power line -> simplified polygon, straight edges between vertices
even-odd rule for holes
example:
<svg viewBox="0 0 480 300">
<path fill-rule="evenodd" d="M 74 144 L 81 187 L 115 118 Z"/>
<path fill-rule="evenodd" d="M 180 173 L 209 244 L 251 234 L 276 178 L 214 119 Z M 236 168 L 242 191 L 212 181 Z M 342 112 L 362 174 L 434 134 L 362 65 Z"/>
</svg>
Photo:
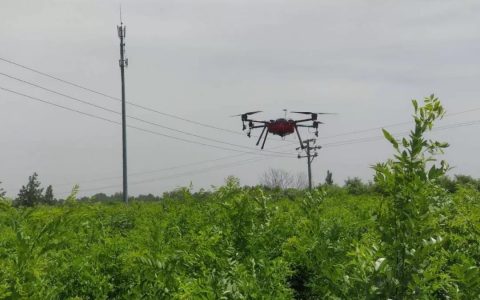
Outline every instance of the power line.
<svg viewBox="0 0 480 300">
<path fill-rule="evenodd" d="M 249 159 L 235 162 L 223 165 L 212 166 L 204 169 L 177 174 L 167 176 L 158 178 L 154 178 L 135 182 L 134 185 L 153 182 L 166 179 L 173 178 L 177 178 L 185 176 L 193 175 L 211 170 L 221 169 L 227 167 L 229 167 L 238 163 L 242 163 L 241 165 L 252 163 L 269 159 L 274 157 L 263 158 Z M 384 139 L 384 136 L 377 136 L 373 137 L 368 137 L 360 139 L 345 140 L 341 142 L 325 144 L 322 148 L 336 147 L 359 143 L 375 141 Z M 472 120 L 474 121 L 462 122 L 456 123 L 443 126 L 432 129 L 432 131 L 440 131 L 462 127 L 476 125 L 480 125 L 480 120 Z M 81 189 L 82 192 L 88 191 L 92 191 L 116 187 L 121 186 L 117 184 L 118 185 L 112 185 L 95 188 L 87 189 Z M 409 133 L 408 131 L 398 133 L 392 135 L 395 137 L 399 137 Z M 288 145 L 283 145 L 279 147 L 287 146 Z"/>
<path fill-rule="evenodd" d="M 117 97 L 113 96 L 107 94 L 72 82 L 49 74 L 27 66 L 21 64 L 5 58 L 0 57 L 0 60 L 5 62 L 41 75 L 75 87 L 84 90 L 107 98 L 111 100 L 117 101 L 121 101 L 121 99 Z M 191 123 L 197 125 L 205 127 L 235 134 L 239 135 L 243 135 L 243 133 L 223 128 L 200 122 L 192 120 L 172 114 L 167 113 L 148 107 L 130 102 L 125 102 L 129 105 L 148 111 L 165 116 L 176 119 Z"/>
<path fill-rule="evenodd" d="M 228 159 L 245 155 L 247 154 L 244 153 L 231 156 L 227 156 L 219 158 L 214 159 L 206 160 L 185 164 L 153 170 L 140 172 L 128 173 L 129 177 L 137 176 L 156 173 L 173 170 L 202 164 Z M 112 176 L 110 177 L 106 177 L 86 180 L 76 183 L 78 184 L 94 182 L 109 180 L 122 178 L 122 176 Z M 62 183 L 60 184 L 54 184 L 57 186 L 71 186 L 73 183 Z"/>
<path fill-rule="evenodd" d="M 332 135 L 328 136 L 319 137 L 319 139 L 329 139 L 342 136 L 346 136 L 361 133 L 373 131 L 378 130 L 380 130 L 384 128 L 388 128 L 395 127 L 403 125 L 407 125 L 411 123 L 411 121 L 404 121 L 406 122 L 402 122 L 390 124 L 384 126 L 380 126 L 363 129 L 359 130 L 346 132 Z M 453 113 L 449 113 L 444 116 L 444 118 L 446 118 L 458 115 L 476 111 L 480 111 L 480 108 L 471 108 L 473 109 L 469 109 Z"/>
<path fill-rule="evenodd" d="M 0 75 L 4 76 L 17 81 L 49 92 L 69 99 L 102 110 L 119 115 L 122 115 L 122 113 L 106 107 L 95 104 L 91 102 L 56 91 L 34 83 L 28 81 L 2 72 L 0 72 Z M 250 147 L 242 145 L 231 143 L 216 139 L 207 137 L 170 127 L 154 122 L 149 121 L 144 119 L 133 116 L 127 115 L 127 118 L 158 127 L 179 133 L 210 141 L 231 146 L 242 148 L 250 150 L 258 151 L 257 149 Z M 264 152 L 279 154 L 284 154 L 286 155 L 290 153 L 265 150 Z"/>
<path fill-rule="evenodd" d="M 116 101 L 121 101 L 121 99 L 117 97 L 92 89 L 70 81 L 60 78 L 36 69 L 24 65 L 5 58 L 0 57 L 0 60 L 5 62 L 41 75 L 58 81 L 81 89 Z M 243 135 L 243 133 L 236 131 L 227 129 L 196 121 L 181 117 L 176 115 L 163 112 L 157 110 L 152 108 L 133 103 L 134 102 L 127 102 L 127 104 L 141 109 L 162 115 L 205 127 L 219 130 L 239 135 Z M 393 127 L 409 124 L 409 122 L 401 122 L 397 123 L 389 124 L 388 125 L 369 128 L 355 131 L 346 132 L 328 136 L 320 137 L 320 139 L 327 139 L 341 136 L 345 136 L 355 134 L 377 130 L 384 128 Z M 448 114 L 444 117 L 447 117 L 465 113 L 480 110 L 480 108 L 476 108 L 454 113 Z"/>
<path fill-rule="evenodd" d="M 335 147 L 348 145 L 360 143 L 369 142 L 380 140 L 382 140 L 385 138 L 382 136 L 373 136 L 371 137 L 367 137 L 347 140 L 329 143 L 322 145 L 326 148 L 331 147 Z M 480 120 L 474 120 L 466 122 L 459 122 L 442 126 L 435 127 L 430 131 L 433 132 L 442 131 L 456 128 L 469 126 L 476 125 L 480 125 Z M 392 136 L 399 138 L 404 136 L 410 133 L 410 131 L 405 131 L 403 132 L 396 133 Z"/>
<path fill-rule="evenodd" d="M 148 183 L 156 182 L 156 181 L 172 179 L 211 171 L 223 169 L 235 166 L 239 166 L 270 159 L 275 157 L 267 157 L 265 158 L 252 158 L 244 160 L 228 163 L 229 164 L 216 165 L 201 169 L 180 173 L 175 174 L 157 178 L 152 178 L 135 182 L 131 182 L 130 185 L 138 185 Z M 112 188 L 116 188 L 120 186 L 119 184 L 109 185 L 95 188 L 81 189 L 79 190 L 83 192 L 90 191 L 97 191 Z"/>
<path fill-rule="evenodd" d="M 199 161 L 191 163 L 179 165 L 174 166 L 160 169 L 146 171 L 140 172 L 128 173 L 129 177 L 149 174 L 162 172 L 172 170 L 203 164 L 211 162 L 214 162 L 222 160 L 234 158 L 246 155 L 249 153 L 242 153 L 240 154 L 231 155 L 213 159 Z M 122 178 L 122 176 L 113 176 L 109 177 L 105 177 L 86 180 L 79 182 L 75 182 L 78 184 L 85 183 L 102 181 Z M 297 143 L 295 141 L 294 143 L 290 143 L 276 146 L 271 149 L 276 149 L 281 148 L 292 145 Z M 59 184 L 55 184 L 55 186 L 63 186 L 72 185 L 72 183 L 63 183 Z M 292 157 L 287 157 L 290 158 Z"/>
<path fill-rule="evenodd" d="M 219 149 L 224 150 L 237 152 L 249 154 L 261 155 L 266 156 L 270 154 L 253 151 L 248 152 L 241 150 L 203 143 L 204 142 L 193 141 L 182 138 L 161 133 L 132 125 L 128 125 L 127 127 L 152 134 L 176 140 L 192 144 L 200 145 Z M 95 115 L 78 110 L 65 106 L 58 104 L 25 94 L 9 89 L 0 86 L 0 89 L 14 94 L 28 98 L 32 100 L 40 102 L 60 108 L 87 116 L 105 121 L 114 124 L 121 125 L 121 122 L 119 122 Z M 289 154 L 285 153 L 279 152 L 279 154 Z M 283 157 L 288 157 L 284 155 Z"/>
<path fill-rule="evenodd" d="M 244 155 L 246 154 L 240 154 L 238 155 L 228 156 L 220 158 L 203 161 L 175 166 L 156 170 L 134 173 L 128 175 L 132 176 L 150 174 L 165 171 L 186 167 L 188 167 L 205 163 L 228 159 Z M 356 139 L 352 139 L 336 142 L 331 143 L 323 144 L 322 148 L 328 148 L 345 146 L 353 144 L 369 142 L 382 140 L 385 138 L 382 136 L 374 136 L 372 137 L 365 137 Z M 440 131 L 462 127 L 480 124 L 480 120 L 472 120 L 474 121 L 456 123 L 435 128 L 431 131 Z M 115 177 L 107 177 L 88 180 L 81 182 L 82 183 L 95 182 L 103 180 L 117 179 L 122 177 L 118 176 Z M 397 133 L 392 136 L 399 137 L 409 133 L 408 131 Z M 291 145 L 290 143 L 286 145 L 282 145 L 272 148 L 279 148 Z M 70 183 L 66 184 L 62 184 L 56 186 L 73 185 Z"/>
</svg>

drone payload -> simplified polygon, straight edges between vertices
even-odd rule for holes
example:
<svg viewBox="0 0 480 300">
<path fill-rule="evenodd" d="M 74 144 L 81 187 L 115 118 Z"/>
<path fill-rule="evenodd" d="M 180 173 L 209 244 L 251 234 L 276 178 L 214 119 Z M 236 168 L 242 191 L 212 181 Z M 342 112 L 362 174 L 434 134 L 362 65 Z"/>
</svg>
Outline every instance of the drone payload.
<svg viewBox="0 0 480 300">
<path fill-rule="evenodd" d="M 303 150 L 304 146 L 298 129 L 299 127 L 310 128 L 315 128 L 315 134 L 318 138 L 318 125 L 324 123 L 317 120 L 319 115 L 332 114 L 330 113 L 319 113 L 300 111 L 292 111 L 291 113 L 310 115 L 310 117 L 308 118 L 296 120 L 284 118 L 280 118 L 275 120 L 263 121 L 250 119 L 250 115 L 259 113 L 262 111 L 253 111 L 242 114 L 236 115 L 241 117 L 242 125 L 242 130 L 248 130 L 246 135 L 250 138 L 252 129 L 263 128 L 256 144 L 258 146 L 263 137 L 261 149 L 264 148 L 267 137 L 269 133 L 283 137 L 296 132 L 299 140 L 300 146 Z M 312 122 L 309 124 L 304 124 L 308 122 Z"/>
</svg>

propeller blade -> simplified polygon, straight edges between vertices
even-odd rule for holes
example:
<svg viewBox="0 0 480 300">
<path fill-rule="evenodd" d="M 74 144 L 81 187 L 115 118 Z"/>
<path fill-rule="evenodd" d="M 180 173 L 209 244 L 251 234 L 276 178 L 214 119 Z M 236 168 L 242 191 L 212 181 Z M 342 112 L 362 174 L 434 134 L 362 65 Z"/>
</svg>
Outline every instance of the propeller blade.
<svg viewBox="0 0 480 300">
<path fill-rule="evenodd" d="M 322 113 L 324 112 L 320 113 L 314 112 L 296 111 L 291 111 L 291 113 L 305 114 L 310 115 L 310 114 L 314 115 L 312 114 L 321 115 L 332 115 L 337 113 Z"/>
<path fill-rule="evenodd" d="M 229 117 L 245 116 L 246 116 L 250 115 L 255 114 L 263 111 L 253 111 L 252 112 L 242 113 L 244 114 L 233 115 Z"/>
</svg>

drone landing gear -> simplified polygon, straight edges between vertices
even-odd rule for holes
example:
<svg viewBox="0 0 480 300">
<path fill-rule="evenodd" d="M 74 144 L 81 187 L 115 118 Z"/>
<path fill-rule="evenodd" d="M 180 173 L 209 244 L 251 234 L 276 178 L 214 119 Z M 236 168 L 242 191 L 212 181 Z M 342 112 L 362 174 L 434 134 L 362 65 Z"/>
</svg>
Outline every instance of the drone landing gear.
<svg viewBox="0 0 480 300">
<path fill-rule="evenodd" d="M 302 149 L 304 149 L 303 141 L 302 140 L 299 132 L 298 127 L 299 126 L 295 125 L 295 131 L 297 134 L 299 141 L 301 150 Z"/>
<path fill-rule="evenodd" d="M 265 133 L 266 127 L 267 126 L 264 126 L 262 131 L 257 141 L 256 145 L 258 146 L 260 142 L 260 140 L 261 140 L 264 133 Z"/>
<path fill-rule="evenodd" d="M 265 134 L 265 135 L 262 145 L 261 149 L 264 149 L 264 147 L 268 134 L 268 129 Z"/>
</svg>

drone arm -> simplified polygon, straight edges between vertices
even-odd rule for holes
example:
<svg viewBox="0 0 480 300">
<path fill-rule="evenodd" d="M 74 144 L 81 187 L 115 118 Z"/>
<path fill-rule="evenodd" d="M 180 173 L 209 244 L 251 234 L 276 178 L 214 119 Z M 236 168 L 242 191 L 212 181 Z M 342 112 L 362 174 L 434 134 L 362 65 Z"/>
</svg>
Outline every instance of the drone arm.
<svg viewBox="0 0 480 300">
<path fill-rule="evenodd" d="M 314 128 L 315 130 L 315 136 L 319 137 L 318 136 L 318 124 L 322 124 L 324 123 L 314 121 L 314 124 L 310 125 L 296 125 L 297 127 L 308 128 Z"/>
<path fill-rule="evenodd" d="M 265 121 L 260 121 L 246 118 L 244 121 L 246 122 L 257 123 L 265 124 L 269 122 Z"/>
<path fill-rule="evenodd" d="M 250 129 L 261 128 L 267 127 L 264 125 L 256 125 L 251 127 L 250 128 Z"/>
<path fill-rule="evenodd" d="M 262 125 L 263 129 L 257 141 L 256 145 L 258 146 L 261 140 L 264 133 L 265 133 L 266 127 L 267 126 L 263 126 Z"/>
</svg>

